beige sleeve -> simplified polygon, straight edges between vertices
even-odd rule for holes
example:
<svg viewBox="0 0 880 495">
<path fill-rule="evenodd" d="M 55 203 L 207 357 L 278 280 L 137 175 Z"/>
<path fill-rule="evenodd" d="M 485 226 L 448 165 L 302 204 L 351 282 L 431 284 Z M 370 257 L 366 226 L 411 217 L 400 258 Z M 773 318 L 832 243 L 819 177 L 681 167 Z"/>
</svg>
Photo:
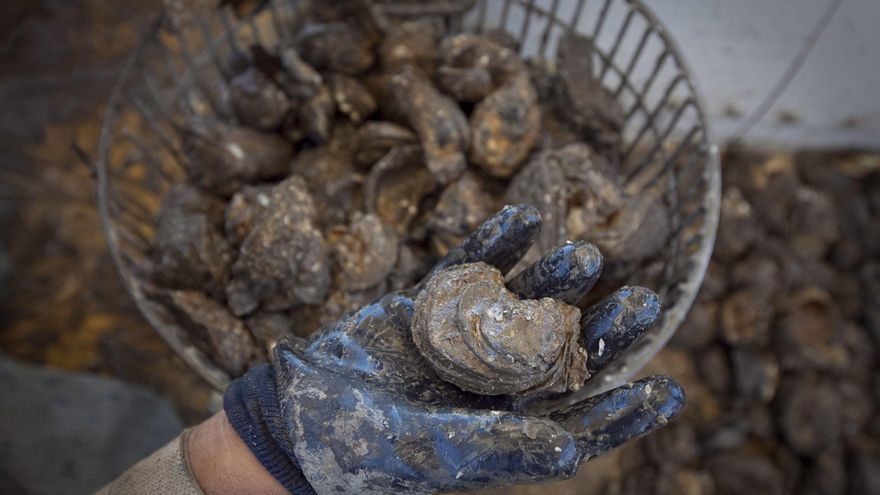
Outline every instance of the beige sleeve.
<svg viewBox="0 0 880 495">
<path fill-rule="evenodd" d="M 116 479 L 98 491 L 95 495 L 136 495 L 159 494 L 204 495 L 193 475 L 190 468 L 186 451 L 186 438 L 190 430 L 186 430 L 179 436 L 160 449 L 131 467 Z"/>
</svg>

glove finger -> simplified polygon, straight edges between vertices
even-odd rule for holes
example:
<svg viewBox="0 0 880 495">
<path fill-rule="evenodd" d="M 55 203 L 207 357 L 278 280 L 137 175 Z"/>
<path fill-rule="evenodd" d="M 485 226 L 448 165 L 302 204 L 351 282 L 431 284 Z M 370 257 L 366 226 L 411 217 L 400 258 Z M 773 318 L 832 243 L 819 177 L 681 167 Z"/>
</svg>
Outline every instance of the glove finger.
<svg viewBox="0 0 880 495">
<path fill-rule="evenodd" d="M 435 265 L 431 273 L 456 265 L 481 261 L 494 266 L 504 273 L 510 270 L 533 244 L 541 229 L 541 217 L 537 209 L 528 205 L 507 206 L 488 219 L 465 239 L 460 246 L 453 249 Z"/>
<path fill-rule="evenodd" d="M 577 307 L 601 275 L 603 264 L 601 253 L 595 245 L 582 241 L 564 244 L 550 251 L 539 260 L 512 278 L 507 284 L 508 288 L 522 298 L 535 299 L 546 297 L 557 299 Z"/>
<path fill-rule="evenodd" d="M 602 454 L 628 441 L 642 436 L 664 425 L 677 416 L 686 404 L 685 392 L 673 378 L 662 376 L 652 376 L 588 399 L 561 411 L 551 413 L 549 417 L 568 429 L 577 441 L 579 453 L 587 458 Z"/>
<path fill-rule="evenodd" d="M 453 488 L 475 488 L 481 486 L 496 486 L 570 477 L 576 472 L 580 459 L 577 443 L 571 434 L 561 425 L 549 419 L 509 413 L 486 412 L 466 417 L 464 423 L 457 426 L 453 437 L 448 437 L 450 448 L 444 449 L 450 455 L 449 459 L 454 467 L 454 477 L 461 485 Z"/>
<path fill-rule="evenodd" d="M 588 353 L 588 369 L 592 374 L 600 370 L 616 359 L 624 352 L 655 323 L 660 314 L 661 304 L 659 296 L 649 289 L 635 286 L 624 286 L 583 312 L 581 319 L 581 344 Z"/>
</svg>

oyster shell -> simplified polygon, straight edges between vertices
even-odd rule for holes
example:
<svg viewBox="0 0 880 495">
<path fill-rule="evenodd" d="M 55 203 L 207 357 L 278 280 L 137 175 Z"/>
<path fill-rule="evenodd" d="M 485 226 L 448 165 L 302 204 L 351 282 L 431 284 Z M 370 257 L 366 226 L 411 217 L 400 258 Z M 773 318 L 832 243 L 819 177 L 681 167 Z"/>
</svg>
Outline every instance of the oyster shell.
<svg viewBox="0 0 880 495">
<path fill-rule="evenodd" d="M 405 122 L 415 130 L 420 139 L 428 168 L 435 176 L 439 182 L 445 184 L 459 176 L 467 166 L 465 154 L 470 144 L 470 130 L 466 116 L 455 101 L 435 89 L 430 80 L 418 69 L 412 66 L 406 66 L 401 69 L 384 77 L 383 89 L 384 93 L 382 101 L 387 103 L 389 112 Z"/>
<path fill-rule="evenodd" d="M 428 226 L 431 232 L 431 243 L 436 253 L 443 257 L 450 249 L 461 244 L 465 237 L 476 228 L 496 210 L 496 206 L 490 195 L 485 189 L 480 178 L 475 173 L 467 172 L 446 186 L 441 194 L 433 210 L 429 215 Z"/>
<path fill-rule="evenodd" d="M 406 235 L 412 222 L 419 215 L 422 199 L 436 189 L 437 185 L 435 178 L 424 165 L 422 154 L 417 145 L 395 147 L 374 165 L 368 176 L 364 187 L 367 212 L 377 215 L 401 237 Z"/>
<path fill-rule="evenodd" d="M 269 310 L 287 309 L 299 303 L 316 304 L 323 301 L 330 284 L 329 257 L 322 234 L 314 225 L 315 207 L 304 180 L 296 175 L 274 186 L 270 196 L 270 206 L 260 217 L 243 242 L 239 256 L 232 268 L 232 279 L 226 287 L 229 308 L 239 317 L 249 314 L 258 308 Z"/>
<path fill-rule="evenodd" d="M 329 240 L 333 247 L 333 254 L 339 269 L 337 274 L 339 285 L 347 290 L 361 290 L 376 286 L 385 280 L 395 266 L 398 253 L 398 238 L 376 215 L 356 212 L 349 226 L 336 229 L 330 235 Z"/>
<path fill-rule="evenodd" d="M 412 333 L 415 344 L 436 372 L 444 379 L 465 390 L 486 395 L 526 395 L 550 393 L 562 393 L 579 389 L 589 376 L 586 365 L 587 354 L 578 344 L 580 311 L 574 307 L 553 299 L 521 300 L 506 288 L 501 272 L 495 267 L 480 262 L 455 266 L 439 272 L 432 277 L 415 301 Z"/>
<path fill-rule="evenodd" d="M 315 204 L 317 212 L 316 222 L 323 227 L 347 223 L 351 212 L 361 209 L 363 201 L 361 187 L 365 178 L 360 174 L 355 172 L 352 160 L 352 150 L 354 138 L 354 131 L 346 126 L 337 124 L 331 139 L 323 145 L 301 151 L 291 163 L 290 173 L 304 178 Z"/>
<path fill-rule="evenodd" d="M 290 144 L 279 136 L 261 132 L 248 128 L 234 126 L 209 117 L 189 117 L 183 129 L 184 168 L 191 182 L 206 190 L 226 196 L 230 196 L 247 184 L 259 182 L 283 176 L 293 153 Z"/>
<path fill-rule="evenodd" d="M 615 144 L 620 138 L 620 132 L 626 120 L 625 112 L 620 103 L 595 78 L 592 61 L 595 50 L 592 39 L 569 31 L 560 40 L 557 55 L 557 64 L 559 75 L 559 86 L 557 103 L 560 114 L 568 119 L 570 123 L 592 135 L 596 141 L 605 144 Z"/>
<path fill-rule="evenodd" d="M 508 177 L 518 170 L 536 143 L 540 133 L 541 113 L 536 94 L 527 74 L 523 72 L 492 93 L 477 105 L 470 119 L 472 142 L 469 157 L 470 161 L 495 177 Z"/>
<path fill-rule="evenodd" d="M 440 56 L 437 44 L 440 28 L 435 21 L 423 19 L 415 21 L 404 22 L 392 28 L 381 44 L 379 51 L 379 56 L 384 69 L 394 69 L 409 65 L 415 65 L 429 75 L 434 73 Z"/>
<path fill-rule="evenodd" d="M 441 45 L 441 51 L 444 55 L 443 62 L 438 71 L 438 85 L 445 92 L 461 102 L 477 102 L 488 96 L 494 89 L 514 76 L 526 72 L 525 65 L 516 52 L 486 37 L 465 33 L 451 36 L 444 39 Z"/>
<path fill-rule="evenodd" d="M 297 142 L 306 137 L 317 143 L 323 143 L 328 140 L 332 133 L 333 121 L 336 109 L 333 95 L 326 85 L 320 85 L 314 95 L 307 99 L 297 102 L 293 110 L 288 116 L 284 126 L 283 133 L 292 141 Z"/>
<path fill-rule="evenodd" d="M 180 326 L 186 330 L 196 346 L 221 364 L 226 371 L 234 376 L 240 375 L 250 366 L 262 360 L 263 355 L 242 321 L 232 315 L 226 307 L 201 291 L 191 290 L 162 290 L 156 296 L 170 312 Z"/>
<path fill-rule="evenodd" d="M 203 289 L 216 296 L 221 295 L 228 280 L 233 253 L 222 232 L 224 202 L 217 198 L 185 184 L 175 184 L 164 196 L 156 221 L 156 234 L 151 247 L 149 271 L 152 279 L 165 287 L 179 289 Z"/>
<path fill-rule="evenodd" d="M 332 95 L 335 101 L 336 108 L 352 122 L 356 124 L 360 124 L 367 117 L 377 110 L 377 103 L 365 85 L 356 79 L 342 74 L 334 74 L 329 77 L 329 83 Z"/>
<path fill-rule="evenodd" d="M 268 185 L 259 185 L 257 186 L 246 186 L 233 196 L 226 207 L 224 219 L 224 228 L 227 239 L 234 247 L 240 246 L 258 218 L 269 205 L 272 186 Z"/>
<path fill-rule="evenodd" d="M 235 77 L 230 82 L 230 100 L 236 115 L 243 124 L 263 130 L 273 130 L 280 126 L 292 104 L 286 94 L 259 69 L 251 67 Z"/>
<path fill-rule="evenodd" d="M 410 130 L 402 126 L 386 121 L 371 121 L 363 124 L 356 130 L 354 157 L 355 164 L 362 168 L 369 168 L 393 148 L 397 146 L 412 144 L 416 144 L 419 140 Z"/>
<path fill-rule="evenodd" d="M 309 65 L 319 70 L 333 72 L 339 72 L 351 75 L 357 75 L 366 71 L 374 64 L 376 56 L 373 50 L 373 43 L 368 35 L 354 27 L 342 22 L 333 22 L 329 23 L 308 23 L 296 34 L 295 45 L 298 52 Z"/>
</svg>

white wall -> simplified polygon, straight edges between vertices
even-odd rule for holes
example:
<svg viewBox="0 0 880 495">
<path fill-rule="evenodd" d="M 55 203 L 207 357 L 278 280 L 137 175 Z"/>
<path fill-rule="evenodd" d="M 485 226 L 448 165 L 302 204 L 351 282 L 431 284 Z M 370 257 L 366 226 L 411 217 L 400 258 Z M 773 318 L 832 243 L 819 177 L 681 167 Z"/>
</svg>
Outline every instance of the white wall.
<svg viewBox="0 0 880 495">
<path fill-rule="evenodd" d="M 681 47 L 705 96 L 716 136 L 721 140 L 730 136 L 743 118 L 754 109 L 786 69 L 828 5 L 829 0 L 644 0 L 663 22 Z M 746 138 L 752 142 L 813 147 L 842 146 L 880 147 L 880 0 L 844 0 L 793 82 L 761 123 L 754 128 Z M 791 116 L 785 124 L 783 114 Z"/>
</svg>

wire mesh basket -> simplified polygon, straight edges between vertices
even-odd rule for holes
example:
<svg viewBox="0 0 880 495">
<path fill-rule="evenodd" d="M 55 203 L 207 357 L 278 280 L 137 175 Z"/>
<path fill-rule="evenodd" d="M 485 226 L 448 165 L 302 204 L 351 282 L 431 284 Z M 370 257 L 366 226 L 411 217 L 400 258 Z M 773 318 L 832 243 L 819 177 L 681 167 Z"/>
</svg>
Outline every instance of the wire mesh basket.
<svg viewBox="0 0 880 495">
<path fill-rule="evenodd" d="M 420 3 L 405 1 L 376 1 L 375 6 L 391 16 L 440 15 L 452 32 L 479 32 L 502 29 L 517 40 L 522 56 L 553 59 L 560 35 L 571 29 L 593 39 L 596 76 L 626 110 L 621 166 L 629 183 L 638 186 L 662 184 L 671 215 L 672 232 L 650 286 L 663 297 L 664 311 L 659 322 L 630 352 L 592 380 L 580 395 L 599 393 L 626 381 L 660 350 L 682 322 L 698 290 L 709 260 L 719 216 L 720 176 L 717 150 L 712 144 L 699 94 L 679 50 L 655 16 L 638 0 L 565 1 L 557 0 L 450 0 Z M 124 284 L 149 322 L 192 368 L 218 390 L 224 388 L 231 377 L 196 346 L 163 307 L 146 296 L 148 283 L 143 269 L 155 227 L 155 218 L 162 195 L 171 185 L 184 179 L 178 124 L 184 115 L 205 113 L 229 116 L 223 61 L 248 52 L 245 48 L 257 43 L 271 50 L 287 41 L 302 19 L 306 0 L 271 0 L 253 14 L 238 19 L 229 7 L 199 11 L 182 20 L 162 16 L 127 63 L 110 98 L 100 136 L 97 165 L 99 207 L 109 246 Z M 640 282 L 638 272 L 628 283 Z"/>
</svg>

